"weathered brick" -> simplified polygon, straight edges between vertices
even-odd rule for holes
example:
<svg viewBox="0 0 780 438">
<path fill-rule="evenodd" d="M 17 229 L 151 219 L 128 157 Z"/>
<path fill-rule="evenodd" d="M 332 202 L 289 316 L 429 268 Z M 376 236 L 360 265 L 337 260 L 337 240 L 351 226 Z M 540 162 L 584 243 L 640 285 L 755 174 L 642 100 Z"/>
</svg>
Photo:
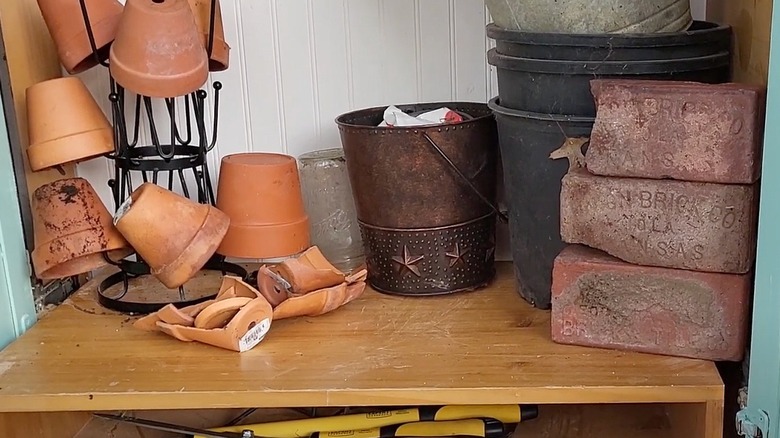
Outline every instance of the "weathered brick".
<svg viewBox="0 0 780 438">
<path fill-rule="evenodd" d="M 600 175 L 663 179 L 667 178 L 690 181 L 749 184 L 758 180 L 760 173 L 761 142 L 763 130 L 763 93 L 761 88 L 742 84 L 707 84 L 688 82 L 606 79 L 591 80 L 591 89 L 597 105 L 597 115 L 586 157 L 587 168 L 593 173 Z"/>
<path fill-rule="evenodd" d="M 566 243 L 581 244 L 602 250 L 627 262 L 643 265 L 728 273 L 746 273 L 751 269 L 755 255 L 756 229 L 757 224 L 756 185 L 729 185 L 679 181 L 595 176 L 582 169 L 576 169 L 563 177 L 561 197 L 561 237 Z"/>
<path fill-rule="evenodd" d="M 556 259 L 553 272 L 552 301 L 552 337 L 555 342 L 569 344 L 723 361 L 738 361 L 742 359 L 748 328 L 748 312 L 751 287 L 750 275 L 707 273 L 665 268 L 638 266 L 621 261 L 600 251 L 577 245 L 567 247 Z"/>
</svg>

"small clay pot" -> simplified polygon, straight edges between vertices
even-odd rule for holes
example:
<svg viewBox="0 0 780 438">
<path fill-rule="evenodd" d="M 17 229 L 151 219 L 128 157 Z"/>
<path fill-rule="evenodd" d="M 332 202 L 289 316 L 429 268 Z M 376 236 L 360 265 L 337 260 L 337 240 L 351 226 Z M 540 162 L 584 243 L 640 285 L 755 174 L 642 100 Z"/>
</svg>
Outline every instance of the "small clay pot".
<svg viewBox="0 0 780 438">
<path fill-rule="evenodd" d="M 47 0 L 38 0 L 38 5 L 50 34 L 57 49 L 60 60 L 64 68 L 71 74 L 83 72 L 97 65 L 89 39 L 79 1 Z M 116 0 L 86 0 L 85 2 L 98 53 L 99 60 L 103 61 L 108 58 L 109 48 L 115 37 L 117 29 L 123 10 L 123 5 Z"/>
<path fill-rule="evenodd" d="M 33 266 L 37 277 L 42 280 L 59 279 L 82 274 L 107 265 L 104 253 L 113 260 L 120 260 L 133 252 L 129 244 L 113 226 L 111 215 L 89 182 L 82 178 L 71 178 L 56 181 L 38 188 L 33 195 L 32 202 L 35 248 L 32 253 Z"/>
<path fill-rule="evenodd" d="M 177 288 L 185 283 L 200 270 L 215 252 L 227 230 L 230 220 L 224 213 L 209 205 L 199 204 L 173 192 L 151 183 L 144 183 L 121 205 L 115 216 L 116 227 L 120 231 L 152 269 L 152 274 L 168 288 Z"/>
<path fill-rule="evenodd" d="M 219 0 L 215 0 L 216 3 L 215 8 L 214 35 L 211 55 L 209 61 L 209 70 L 213 72 L 224 71 L 229 67 L 229 57 L 230 47 L 225 40 L 223 23 L 220 4 Z M 203 43 L 204 47 L 208 53 L 209 36 L 212 0 L 188 0 L 190 6 L 194 14 L 198 28 L 203 37 Z"/>
<path fill-rule="evenodd" d="M 113 131 L 108 120 L 82 81 L 77 77 L 67 77 L 44 81 L 29 87 L 26 91 L 28 130 L 30 145 L 27 152 L 31 169 L 36 171 L 67 163 L 83 161 L 115 151 Z"/>
<path fill-rule="evenodd" d="M 227 256 L 245 259 L 268 259 L 286 257 L 297 254 L 309 248 L 309 222 L 303 204 L 296 160 L 291 156 L 266 153 L 245 153 L 225 156 L 222 160 L 218 186 L 217 207 L 231 217 L 231 226 L 217 253 Z"/>
<path fill-rule="evenodd" d="M 205 83 L 208 77 L 208 58 L 203 45 L 203 38 L 196 24 L 194 15 L 186 0 L 128 0 L 113 44 L 110 51 L 110 71 L 115 80 L 125 88 L 141 95 L 161 98 L 183 96 L 195 91 Z"/>
</svg>

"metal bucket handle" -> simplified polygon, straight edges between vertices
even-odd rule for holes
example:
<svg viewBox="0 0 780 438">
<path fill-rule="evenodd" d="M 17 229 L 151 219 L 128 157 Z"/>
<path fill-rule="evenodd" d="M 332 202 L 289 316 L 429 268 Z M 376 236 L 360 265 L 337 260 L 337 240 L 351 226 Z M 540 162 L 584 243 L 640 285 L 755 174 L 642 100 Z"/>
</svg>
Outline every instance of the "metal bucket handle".
<svg viewBox="0 0 780 438">
<path fill-rule="evenodd" d="M 461 171 L 455 164 L 446 154 L 426 132 L 422 132 L 423 137 L 429 142 L 434 149 L 450 166 L 456 173 L 471 189 L 483 202 L 493 210 L 504 223 L 508 223 L 509 220 L 507 215 L 503 212 L 480 192 L 466 176 Z"/>
</svg>

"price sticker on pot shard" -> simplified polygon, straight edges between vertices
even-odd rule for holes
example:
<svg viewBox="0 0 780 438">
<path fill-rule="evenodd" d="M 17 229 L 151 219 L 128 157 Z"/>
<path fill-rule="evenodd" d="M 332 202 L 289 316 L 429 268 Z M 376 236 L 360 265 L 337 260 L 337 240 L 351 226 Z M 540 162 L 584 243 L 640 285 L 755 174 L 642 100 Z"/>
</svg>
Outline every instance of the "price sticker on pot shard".
<svg viewBox="0 0 780 438">
<path fill-rule="evenodd" d="M 244 352 L 252 349 L 262 341 L 270 329 L 271 323 L 271 319 L 267 318 L 247 331 L 247 332 L 239 341 L 239 352 Z"/>
</svg>

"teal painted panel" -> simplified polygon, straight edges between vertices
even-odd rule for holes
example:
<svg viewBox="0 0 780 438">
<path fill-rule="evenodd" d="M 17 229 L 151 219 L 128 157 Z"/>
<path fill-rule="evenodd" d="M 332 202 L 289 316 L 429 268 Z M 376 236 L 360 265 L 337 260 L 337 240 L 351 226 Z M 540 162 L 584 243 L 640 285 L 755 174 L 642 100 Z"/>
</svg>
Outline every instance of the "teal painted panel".
<svg viewBox="0 0 780 438">
<path fill-rule="evenodd" d="M 766 438 L 780 438 L 780 372 L 780 122 L 780 57 L 780 1 L 774 1 L 771 42 L 767 106 L 759 221 L 752 335 L 750 358 L 748 401 L 750 410 L 762 410 L 770 415 L 770 431 Z"/>
<path fill-rule="evenodd" d="M 4 348 L 35 323 L 36 316 L 33 298 L 30 268 L 24 240 L 17 190 L 12 161 L 7 127 L 5 121 L 3 104 L 0 99 L 0 348 Z"/>
</svg>

